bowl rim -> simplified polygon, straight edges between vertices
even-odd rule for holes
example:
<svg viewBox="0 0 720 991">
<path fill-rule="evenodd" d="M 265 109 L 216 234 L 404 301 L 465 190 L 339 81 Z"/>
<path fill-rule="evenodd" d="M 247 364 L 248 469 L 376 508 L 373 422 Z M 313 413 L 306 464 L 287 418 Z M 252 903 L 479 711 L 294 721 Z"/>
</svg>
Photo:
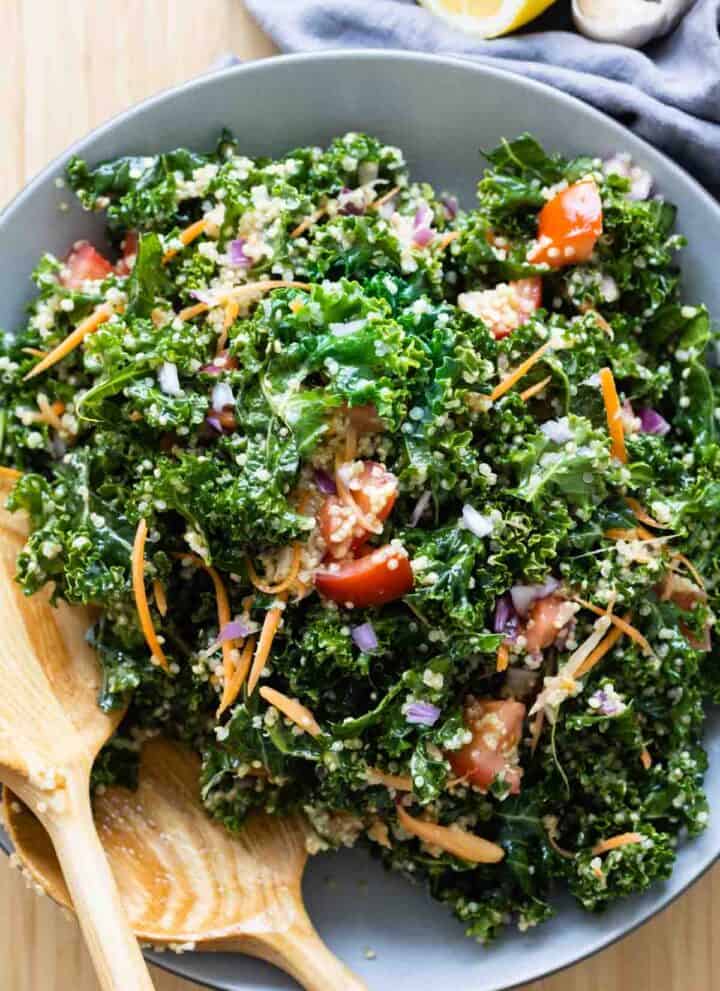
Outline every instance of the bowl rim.
<svg viewBox="0 0 720 991">
<path fill-rule="evenodd" d="M 621 142 L 630 142 L 653 159 L 657 160 L 700 201 L 720 225 L 720 204 L 697 179 L 663 152 L 602 111 L 578 98 L 548 84 L 461 54 L 437 54 L 401 49 L 400 48 L 336 48 L 267 56 L 207 70 L 185 82 L 168 87 L 115 114 L 74 141 L 34 175 L 0 210 L 0 225 L 7 221 L 46 179 L 57 174 L 71 156 L 82 153 L 88 143 L 110 132 L 119 124 L 141 115 L 152 107 L 181 98 L 184 94 L 202 87 L 216 85 L 219 78 L 236 77 L 274 71 L 274 66 L 290 64 L 301 66 L 321 62 L 402 62 L 460 68 L 491 79 L 509 82 L 516 86 L 532 91 L 573 112 L 597 121 Z M 497 991 L 512 991 L 531 981 L 542 980 L 585 961 L 620 941 L 660 914 L 682 896 L 720 860 L 720 847 L 710 854 L 684 885 L 674 892 L 658 892 L 657 901 L 634 923 L 571 957 L 557 966 L 520 981 L 498 986 Z M 167 952 L 144 951 L 151 964 L 167 972 L 211 989 L 222 987 L 189 973 L 181 965 L 181 955 L 169 960 Z M 7 835 L 0 825 L 0 847 L 6 855 L 13 851 Z"/>
</svg>

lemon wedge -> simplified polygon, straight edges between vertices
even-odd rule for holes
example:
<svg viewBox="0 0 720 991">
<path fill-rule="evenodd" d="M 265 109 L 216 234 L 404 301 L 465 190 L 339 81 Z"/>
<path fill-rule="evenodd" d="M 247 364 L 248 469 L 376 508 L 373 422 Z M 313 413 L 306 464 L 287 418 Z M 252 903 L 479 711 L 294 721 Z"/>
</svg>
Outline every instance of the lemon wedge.
<svg viewBox="0 0 720 991">
<path fill-rule="evenodd" d="M 556 0 L 419 0 L 420 4 L 433 13 L 441 17 L 459 30 L 485 38 L 491 38 L 506 34 L 530 22 L 552 5 Z"/>
</svg>

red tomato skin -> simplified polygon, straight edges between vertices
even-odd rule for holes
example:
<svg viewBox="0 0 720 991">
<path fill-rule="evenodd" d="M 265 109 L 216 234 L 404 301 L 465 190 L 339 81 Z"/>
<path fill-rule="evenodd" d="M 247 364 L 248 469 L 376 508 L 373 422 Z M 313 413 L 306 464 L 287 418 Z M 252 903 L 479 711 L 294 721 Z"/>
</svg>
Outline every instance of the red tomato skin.
<svg viewBox="0 0 720 991">
<path fill-rule="evenodd" d="M 464 714 L 465 725 L 473 733 L 473 739 L 460 750 L 448 751 L 446 755 L 456 775 L 467 780 L 481 790 L 487 791 L 498 773 L 503 772 L 511 794 L 519 794 L 523 769 L 512 763 L 521 737 L 526 708 L 524 704 L 513 700 L 483 700 L 469 699 L 465 705 Z"/>
<path fill-rule="evenodd" d="M 84 240 L 75 242 L 64 263 L 64 267 L 67 271 L 61 275 L 61 282 L 64 286 L 74 289 L 80 288 L 85 281 L 96 281 L 104 279 L 113 270 L 110 262 L 89 242 Z"/>
<path fill-rule="evenodd" d="M 514 288 L 521 302 L 522 309 L 518 314 L 517 321 L 513 325 L 500 323 L 492 326 L 491 331 L 495 339 L 499 340 L 510 335 L 515 330 L 527 322 L 533 312 L 540 308 L 542 301 L 542 280 L 541 275 L 518 280 L 511 281 L 507 284 Z"/>
<path fill-rule="evenodd" d="M 132 230 L 127 232 L 121 243 L 122 256 L 115 265 L 115 272 L 119 275 L 129 275 L 133 268 L 138 249 L 139 237 L 138 232 Z"/>
<path fill-rule="evenodd" d="M 324 500 L 318 513 L 318 523 L 327 551 L 327 557 L 331 560 L 341 560 L 347 556 L 358 536 L 355 532 L 357 528 L 356 515 L 337 495 L 327 495 Z M 341 527 L 343 531 L 343 540 L 332 539 L 337 536 Z"/>
<path fill-rule="evenodd" d="M 559 612 L 566 600 L 554 594 L 535 601 L 530 608 L 529 612 L 528 621 L 522 632 L 526 640 L 526 649 L 528 653 L 535 654 L 554 643 L 562 630 L 554 625 Z"/>
<path fill-rule="evenodd" d="M 318 570 L 315 575 L 315 586 L 323 597 L 342 604 L 352 603 L 354 607 L 365 607 L 379 605 L 396 600 L 411 591 L 414 579 L 409 559 L 402 550 L 395 550 L 388 545 L 362 557 L 336 565 L 333 570 Z"/>
<path fill-rule="evenodd" d="M 351 426 L 360 434 L 376 433 L 383 432 L 385 428 L 383 421 L 379 417 L 376 409 L 373 404 L 360 405 L 362 406 L 345 407 L 346 412 Z"/>
<path fill-rule="evenodd" d="M 602 232 L 602 203 L 596 183 L 590 179 L 584 179 L 557 193 L 540 211 L 538 222 L 538 245 L 528 254 L 528 261 L 534 264 L 544 263 L 554 268 L 585 262 L 589 259 Z"/>
<path fill-rule="evenodd" d="M 371 531 L 364 527 L 351 507 L 336 495 L 330 495 L 325 498 L 318 514 L 318 521 L 322 535 L 328 549 L 328 557 L 337 561 L 346 557 L 351 550 L 358 550 L 369 538 Z M 379 463 L 367 461 L 364 465 L 362 471 L 356 478 L 359 488 L 351 488 L 351 493 L 361 513 L 381 523 L 388 517 L 396 501 L 398 492 L 397 478 Z M 371 494 L 372 488 L 385 489 L 385 501 L 373 512 Z M 333 539 L 339 527 L 344 535 L 341 541 Z"/>
<path fill-rule="evenodd" d="M 354 499 L 363 513 L 374 517 L 381 522 L 385 521 L 389 515 L 396 501 L 398 493 L 398 484 L 396 476 L 385 469 L 383 465 L 376 462 L 366 461 L 362 473 L 358 476 L 359 488 L 351 490 Z M 373 511 L 372 502 L 370 492 L 374 487 L 388 489 L 385 502 Z"/>
</svg>

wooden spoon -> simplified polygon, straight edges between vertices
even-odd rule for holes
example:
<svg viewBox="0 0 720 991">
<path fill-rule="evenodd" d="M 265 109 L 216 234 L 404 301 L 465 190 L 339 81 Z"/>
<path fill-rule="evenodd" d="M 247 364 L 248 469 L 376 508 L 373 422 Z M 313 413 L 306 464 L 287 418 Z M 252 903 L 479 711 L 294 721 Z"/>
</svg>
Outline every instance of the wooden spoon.
<svg viewBox="0 0 720 991">
<path fill-rule="evenodd" d="M 199 759 L 178 744 L 156 738 L 143 746 L 137 792 L 114 786 L 95 798 L 95 818 L 99 835 L 115 875 L 128 916 L 138 938 L 154 945 L 244 953 L 269 961 L 287 972 L 309 991 L 359 991 L 366 986 L 326 948 L 309 919 L 302 900 L 301 879 L 307 856 L 305 841 L 307 827 L 301 817 L 273 817 L 259 812 L 250 816 L 239 833 L 233 834 L 210 818 L 199 799 Z M 5 816 L 15 848 L 33 878 L 58 902 L 70 908 L 70 897 L 48 836 L 37 819 L 5 790 Z"/>
<path fill-rule="evenodd" d="M 49 834 L 62 867 L 101 986 L 107 991 L 152 991 L 152 984 L 138 945 L 129 926 L 120 897 L 94 825 L 89 796 L 89 776 L 95 756 L 114 731 L 123 713 L 103 714 L 96 701 L 100 683 L 99 665 L 84 636 L 93 619 L 87 610 L 51 606 L 46 590 L 27 598 L 14 579 L 17 555 L 28 531 L 22 519 L 4 510 L 4 491 L 0 494 L 0 599 L 2 628 L 0 714 L 0 779 L 17 793 L 43 824 Z"/>
</svg>

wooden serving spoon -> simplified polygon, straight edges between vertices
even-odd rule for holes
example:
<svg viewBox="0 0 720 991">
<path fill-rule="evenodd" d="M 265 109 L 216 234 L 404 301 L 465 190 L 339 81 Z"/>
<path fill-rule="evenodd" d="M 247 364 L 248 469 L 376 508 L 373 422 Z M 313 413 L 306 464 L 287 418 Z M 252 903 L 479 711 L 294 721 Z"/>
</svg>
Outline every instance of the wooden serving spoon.
<svg viewBox="0 0 720 991">
<path fill-rule="evenodd" d="M 0 619 L 2 623 L 0 714 L 0 780 L 21 797 L 47 830 L 59 858 L 101 986 L 107 991 L 152 991 L 152 984 L 142 954 L 127 921 L 113 876 L 96 832 L 90 804 L 89 779 L 94 758 L 115 729 L 123 713 L 104 714 L 97 705 L 100 676 L 99 665 L 84 636 L 93 619 L 87 610 L 50 605 L 47 590 L 27 598 L 14 579 L 17 555 L 28 532 L 22 517 L 7 513 L 4 504 L 7 487 L 0 494 Z"/>
<path fill-rule="evenodd" d="M 137 937 L 156 946 L 186 947 L 206 951 L 240 952 L 267 960 L 293 976 L 308 991 L 359 991 L 366 986 L 329 951 L 313 926 L 302 902 L 301 879 L 307 856 L 305 841 L 307 828 L 302 817 L 273 817 L 260 812 L 250 816 L 239 833 L 232 834 L 209 816 L 199 800 L 199 759 L 180 745 L 158 738 L 146 743 L 142 751 L 137 792 L 114 786 L 95 798 L 95 818 L 98 831 L 118 884 L 127 913 Z M 39 821 L 6 790 L 4 802 L 7 823 L 15 848 L 31 875 L 58 903 L 71 908 L 71 900 L 49 838 Z"/>
</svg>

